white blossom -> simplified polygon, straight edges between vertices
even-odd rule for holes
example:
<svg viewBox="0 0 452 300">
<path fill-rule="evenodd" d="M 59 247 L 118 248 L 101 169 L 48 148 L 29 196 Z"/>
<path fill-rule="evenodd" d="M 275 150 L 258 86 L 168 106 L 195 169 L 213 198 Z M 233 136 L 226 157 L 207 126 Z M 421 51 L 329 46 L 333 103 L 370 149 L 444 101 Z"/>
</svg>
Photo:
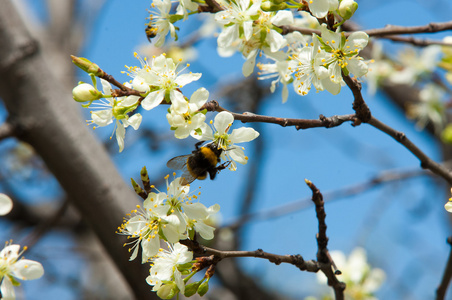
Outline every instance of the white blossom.
<svg viewBox="0 0 452 300">
<path fill-rule="evenodd" d="M 196 129 L 201 127 L 206 118 L 204 114 L 198 111 L 206 102 L 208 100 L 209 92 L 204 88 L 200 88 L 191 95 L 190 101 L 186 101 L 187 111 L 184 113 L 178 113 L 181 109 L 177 110 L 170 107 L 169 111 L 166 116 L 168 121 L 171 126 L 175 131 L 174 134 L 176 138 L 182 139 L 188 137 L 192 131 Z"/>
<path fill-rule="evenodd" d="M 182 229 L 179 219 L 173 215 L 167 215 L 166 211 L 162 208 L 163 203 L 166 199 L 166 195 L 161 193 L 150 193 L 144 202 L 142 207 L 138 205 L 118 229 L 118 234 L 126 235 L 133 240 L 126 245 L 133 245 L 129 250 L 132 254 L 129 260 L 133 260 L 137 257 L 140 245 L 142 249 L 142 263 L 146 262 L 152 257 L 157 254 L 160 247 L 160 239 L 164 239 L 173 243 L 185 238 L 183 234 L 184 229 Z M 159 232 L 163 233 L 164 237 L 160 236 Z"/>
<path fill-rule="evenodd" d="M 23 280 L 32 280 L 40 278 L 44 273 L 44 269 L 40 263 L 32 260 L 21 258 L 21 256 L 26 249 L 26 247 L 20 252 L 20 245 L 14 244 L 7 245 L 0 253 L 0 280 L 1 284 L 0 289 L 2 299 L 15 299 L 14 285 L 19 285 L 16 279 Z"/>
<path fill-rule="evenodd" d="M 427 47 L 426 47 L 421 51 L 417 51 L 411 48 L 407 48 L 400 52 L 397 57 L 398 65 L 394 72 L 389 77 L 390 81 L 395 84 L 405 84 L 412 85 L 422 75 L 431 73 L 436 68 L 441 51 L 441 47 L 436 45 L 432 45 Z"/>
<path fill-rule="evenodd" d="M 160 47 L 164 44 L 166 35 L 170 32 L 171 37 L 174 39 L 176 36 L 175 28 L 170 20 L 171 16 L 170 12 L 171 8 L 171 0 L 153 0 L 152 7 L 154 10 L 149 17 L 150 21 L 150 26 L 155 30 L 156 38 L 155 46 Z"/>
<path fill-rule="evenodd" d="M 339 1 L 337 0 L 308 0 L 308 5 L 311 12 L 316 18 L 322 18 L 326 16 L 329 11 L 333 11 L 337 9 L 338 7 Z"/>
<path fill-rule="evenodd" d="M 327 68 L 319 62 L 318 55 L 326 56 L 326 53 L 320 49 L 320 45 L 318 40 L 314 35 L 312 45 L 302 48 L 299 52 L 292 55 L 293 62 L 297 62 L 294 75 L 295 79 L 293 84 L 294 86 L 294 90 L 299 94 L 305 96 L 310 90 L 312 84 L 318 92 L 326 89 L 334 95 L 339 94 L 341 87 L 341 81 L 337 82 L 329 79 L 329 73 Z"/>
<path fill-rule="evenodd" d="M 220 24 L 225 25 L 217 40 L 219 47 L 224 48 L 228 47 L 239 38 L 239 32 L 243 30 L 243 38 L 247 41 L 250 39 L 253 33 L 253 21 L 258 18 L 258 14 L 260 9 L 261 1 L 257 0 L 250 3 L 250 0 L 240 0 L 235 2 L 225 3 L 223 1 L 224 10 L 220 11 L 215 14 L 215 20 Z"/>
<path fill-rule="evenodd" d="M 179 291 L 183 294 L 185 290 L 185 284 L 182 278 L 182 274 L 180 269 L 188 269 L 186 265 L 193 260 L 193 254 L 186 246 L 176 242 L 174 245 L 168 244 L 168 250 L 160 249 L 159 253 L 152 260 L 152 266 L 150 270 L 150 274 L 146 280 L 148 284 L 153 286 L 153 291 L 157 291 L 164 286 L 162 283 L 170 281 L 175 282 Z"/>
<path fill-rule="evenodd" d="M 142 100 L 141 105 L 144 109 L 149 110 L 157 106 L 168 96 L 168 101 L 171 101 L 171 108 L 176 112 L 182 114 L 186 113 L 188 109 L 187 103 L 183 95 L 178 89 L 192 82 L 197 80 L 201 77 L 200 73 L 179 74 L 185 70 L 184 68 L 176 73 L 179 64 L 175 64 L 172 58 L 167 58 L 163 53 L 157 57 L 153 57 L 150 63 L 146 59 L 142 59 L 135 53 L 141 64 L 141 68 L 137 67 L 129 67 L 130 76 L 133 78 L 132 85 L 135 89 L 143 93 L 147 93 L 146 97 Z"/>
<path fill-rule="evenodd" d="M 321 47 L 325 52 L 318 53 L 316 56 L 318 63 L 328 68 L 329 76 L 331 81 L 338 84 L 342 83 L 342 70 L 348 75 L 349 72 L 358 77 L 365 75 L 368 70 L 367 63 L 357 54 L 368 44 L 368 35 L 364 32 L 354 32 L 347 37 L 346 38 L 344 32 L 333 32 L 327 29 L 326 25 L 324 23 L 321 28 L 321 39 L 320 37 Z"/>
<path fill-rule="evenodd" d="M 195 11 L 198 9 L 198 5 L 197 3 L 192 1 L 193 0 L 179 0 L 179 4 L 176 10 L 176 14 L 181 15 L 183 15 L 184 20 L 186 20 L 188 16 L 189 11 Z"/>
<path fill-rule="evenodd" d="M 407 113 L 408 117 L 412 118 L 417 120 L 416 125 L 419 129 L 423 129 L 429 122 L 433 125 L 435 132 L 440 133 L 444 126 L 446 122 L 445 106 L 442 101 L 444 96 L 444 92 L 436 85 L 432 84 L 427 84 L 419 93 L 419 97 L 420 101 L 414 104 L 410 104 L 407 108 Z"/>
<path fill-rule="evenodd" d="M 135 110 L 139 104 L 138 102 L 139 98 L 138 96 L 133 96 L 116 97 L 118 98 L 111 97 L 111 85 L 105 80 L 101 79 L 102 87 L 103 85 L 104 96 L 107 96 L 105 100 L 101 99 L 93 103 L 96 103 L 90 107 L 97 110 L 91 111 L 91 120 L 87 120 L 88 124 L 94 124 L 100 127 L 106 126 L 110 124 L 115 120 L 115 130 L 117 142 L 119 146 L 119 152 L 122 152 L 124 148 L 125 128 L 130 126 L 137 130 L 141 124 L 142 116 L 138 113 L 129 116 L 129 113 Z M 125 86 L 130 87 L 130 85 L 126 82 Z"/>
<path fill-rule="evenodd" d="M 259 133 L 252 128 L 246 127 L 235 129 L 229 134 L 228 132 L 234 120 L 233 114 L 225 111 L 216 114 L 213 124 L 213 128 L 210 128 L 206 123 L 201 129 L 201 135 L 195 132 L 192 136 L 202 141 L 213 141 L 219 148 L 223 149 L 221 157 L 224 161 L 230 161 L 229 169 L 235 171 L 236 169 L 236 162 L 243 164 L 247 164 L 248 158 L 244 153 L 244 147 L 240 147 L 234 144 L 248 142 L 258 137 Z"/>
<path fill-rule="evenodd" d="M 367 262 L 366 250 L 358 247 L 351 252 L 348 258 L 340 251 L 331 251 L 330 253 L 336 265 L 342 274 L 338 275 L 338 279 L 346 284 L 347 288 L 345 290 L 345 299 L 377 300 L 376 299 L 373 294 L 380 288 L 386 277 L 385 272 L 378 268 L 372 268 Z M 326 284 L 327 279 L 324 274 L 319 272 L 317 277 L 320 282 Z"/>
</svg>

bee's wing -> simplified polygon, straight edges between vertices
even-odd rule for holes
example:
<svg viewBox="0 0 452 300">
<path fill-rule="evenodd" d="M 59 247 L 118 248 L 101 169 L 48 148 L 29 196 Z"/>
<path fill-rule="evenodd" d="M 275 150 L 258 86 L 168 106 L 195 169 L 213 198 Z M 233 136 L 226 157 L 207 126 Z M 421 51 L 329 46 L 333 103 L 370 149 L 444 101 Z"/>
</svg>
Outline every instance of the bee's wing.
<svg viewBox="0 0 452 300">
<path fill-rule="evenodd" d="M 171 159 L 167 162 L 167 167 L 168 167 L 174 170 L 181 170 L 186 169 L 186 166 L 188 158 L 190 155 L 190 154 L 188 155 L 184 155 L 175 157 Z"/>
<path fill-rule="evenodd" d="M 189 184 L 195 180 L 196 178 L 187 170 L 186 169 L 182 175 L 181 174 L 181 179 L 180 183 L 181 185 L 185 185 Z"/>
</svg>

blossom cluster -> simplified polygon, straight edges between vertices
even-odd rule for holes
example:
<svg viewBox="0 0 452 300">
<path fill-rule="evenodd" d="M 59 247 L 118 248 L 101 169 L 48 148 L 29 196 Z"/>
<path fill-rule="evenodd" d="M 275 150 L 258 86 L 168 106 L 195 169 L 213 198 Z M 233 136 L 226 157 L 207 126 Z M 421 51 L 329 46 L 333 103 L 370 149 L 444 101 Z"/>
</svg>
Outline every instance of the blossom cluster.
<svg viewBox="0 0 452 300">
<path fill-rule="evenodd" d="M 146 110 L 150 110 L 161 104 L 170 104 L 166 116 L 169 124 L 176 138 L 183 139 L 191 136 L 201 141 L 214 142 L 222 152 L 222 158 L 231 162 L 228 169 L 236 170 L 236 163 L 247 164 L 247 158 L 244 154 L 243 147 L 239 147 L 233 144 L 251 141 L 259 136 L 258 132 L 251 128 L 242 127 L 229 132 L 234 120 L 233 114 L 225 111 L 218 114 L 215 118 L 214 122 L 210 121 L 210 127 L 206 122 L 206 110 L 202 109 L 203 105 L 207 102 L 209 95 L 208 90 L 202 87 L 195 91 L 189 99 L 183 95 L 180 89 L 190 83 L 197 80 L 201 77 L 200 73 L 187 73 L 181 74 L 186 68 L 178 70 L 179 64 L 175 64 L 172 58 L 167 58 L 165 54 L 154 57 L 150 61 L 135 54 L 142 66 L 128 67 L 127 75 L 132 78 L 131 82 L 123 84 L 127 88 L 139 92 L 141 96 L 134 95 L 115 97 L 110 83 L 101 78 L 103 93 L 96 88 L 96 80 L 93 75 L 93 84 L 81 83 L 73 89 L 73 96 L 75 100 L 82 103 L 89 102 L 82 106 L 92 108 L 91 119 L 87 120 L 88 124 L 103 127 L 115 122 L 115 131 L 120 153 L 124 148 L 125 129 L 130 125 L 137 131 L 142 121 L 141 113 L 136 113 L 137 108 L 141 107 Z"/>
<path fill-rule="evenodd" d="M 241 0 L 235 1 L 221 0 L 217 2 L 221 9 L 215 13 L 215 22 L 221 30 L 217 37 L 218 53 L 222 56 L 230 56 L 237 51 L 241 53 L 246 60 L 241 70 L 246 77 L 253 73 L 258 56 L 265 55 L 271 62 L 258 64 L 260 79 L 276 78 L 272 83 L 272 93 L 277 83 L 281 83 L 283 87 L 283 102 L 287 101 L 288 93 L 287 85 L 293 83 L 294 91 L 300 95 L 307 95 L 313 84 L 317 91 L 327 90 L 333 94 L 338 94 L 343 83 L 342 74 L 348 75 L 350 73 L 358 77 L 365 75 L 368 70 L 367 62 L 357 55 L 368 44 L 368 35 L 363 32 L 355 32 L 348 36 L 339 31 L 334 31 L 325 24 L 320 25 L 319 19 L 336 15 L 342 22 L 350 18 L 357 9 L 357 4 L 352 0 L 318 0 L 289 4 L 285 2 L 265 0 Z M 155 29 L 157 44 L 161 44 L 168 32 L 175 38 L 175 29 L 173 23 L 187 17 L 187 10 L 193 12 L 198 8 L 191 1 L 189 6 L 184 1 L 180 1 L 175 13 L 170 15 L 171 7 L 171 0 L 153 2 L 154 10 L 150 17 L 150 26 Z M 303 35 L 296 31 L 290 32 L 283 35 L 283 28 L 292 26 L 307 27 L 321 30 L 321 34 Z M 305 11 L 298 13 L 291 9 L 308 10 L 310 14 Z"/>
<path fill-rule="evenodd" d="M 20 251 L 20 245 L 6 242 L 4 247 L 0 252 L 0 298 L 5 299 L 12 300 L 16 299 L 14 288 L 14 286 L 18 286 L 21 284 L 17 280 L 32 280 L 37 279 L 43 276 L 44 272 L 42 265 L 38 262 L 24 258 L 23 254 L 28 247 L 23 247 L 22 251 Z M 6 215 L 12 210 L 13 204 L 12 200 L 7 195 L 0 193 L 0 216 Z"/>
<path fill-rule="evenodd" d="M 198 201 L 200 191 L 196 195 L 190 194 L 190 185 L 182 185 L 182 178 L 179 177 L 169 182 L 169 175 L 165 177 L 167 186 L 166 192 L 157 191 L 149 193 L 142 206 L 139 206 L 130 213 L 118 229 L 118 233 L 127 236 L 131 241 L 126 244 L 132 253 L 130 260 L 136 259 L 141 248 L 141 263 L 151 262 L 150 274 L 146 281 L 150 284 L 160 297 L 164 299 L 170 298 L 179 292 L 185 294 L 185 283 L 198 271 L 193 269 L 193 254 L 186 246 L 179 243 L 180 240 L 191 239 L 198 233 L 204 240 L 211 240 L 214 236 L 214 216 L 221 207 L 217 204 L 207 207 Z M 166 243 L 167 249 L 161 248 L 161 241 Z M 183 279 L 182 275 L 193 274 Z"/>
</svg>

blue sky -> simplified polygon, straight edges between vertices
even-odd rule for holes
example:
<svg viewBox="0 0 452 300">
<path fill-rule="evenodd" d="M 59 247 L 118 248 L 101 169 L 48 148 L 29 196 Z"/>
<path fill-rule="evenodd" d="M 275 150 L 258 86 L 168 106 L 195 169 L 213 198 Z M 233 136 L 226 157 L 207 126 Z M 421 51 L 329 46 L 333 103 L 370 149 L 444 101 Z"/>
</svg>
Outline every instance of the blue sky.
<svg viewBox="0 0 452 300">
<path fill-rule="evenodd" d="M 451 230 L 443 205 L 449 196 L 441 180 L 435 181 L 427 177 L 419 177 L 374 189 L 353 197 L 326 202 L 329 250 L 341 250 L 348 254 L 356 245 L 367 248 L 370 263 L 387 271 L 388 279 L 379 296 L 384 299 L 400 299 L 406 296 L 421 299 L 431 298 L 439 281 L 449 249 L 445 241 Z M 367 125 L 353 127 L 347 124 L 331 129 L 323 128 L 297 131 L 293 128 L 284 128 L 277 125 L 263 124 L 261 134 L 265 146 L 253 211 L 267 211 L 284 204 L 310 197 L 310 191 L 304 183 L 305 178 L 311 179 L 324 193 L 363 182 L 386 170 L 411 170 L 419 167 L 419 161 L 404 148 L 386 135 Z M 131 1 L 110 0 L 105 5 L 92 31 L 86 34 L 87 42 L 82 54 L 122 82 L 129 79 L 119 71 L 125 70 L 124 65 L 137 65 L 138 61 L 133 56 L 139 45 L 148 43 L 144 33 L 144 24 L 151 1 Z M 280 254 L 301 254 L 306 259 L 314 259 L 316 251 L 315 237 L 317 225 L 314 208 L 310 207 L 279 218 L 249 223 L 245 228 L 243 250 L 259 249 Z M 354 20 L 364 28 L 382 27 L 388 23 L 408 26 L 447 21 L 452 7 L 445 1 L 387 1 L 359 1 L 360 6 Z M 319 113 L 327 116 L 353 113 L 351 106 L 352 98 L 351 92 L 345 88 L 336 98 L 325 92 L 300 97 L 291 90 L 288 102 L 281 105 L 280 90 L 267 98 L 259 114 L 293 118 L 318 118 Z M 157 170 L 150 178 L 169 172 L 164 163 L 173 156 L 191 153 L 195 140 L 189 141 L 185 147 L 173 138 L 165 141 L 161 150 L 150 152 L 134 132 L 128 130 L 126 137 L 126 151 L 113 157 L 126 181 L 131 177 L 138 178 L 141 167 L 145 165 L 151 170 Z M 201 201 L 208 206 L 218 202 L 221 206 L 221 219 L 224 225 L 233 222 L 236 218 L 249 170 L 248 165 L 240 166 L 237 172 L 222 171 L 214 181 L 195 182 L 192 187 L 201 186 Z M 191 63 L 190 72 L 210 72 L 183 91 L 189 94 L 202 85 L 214 94 L 223 83 L 242 78 L 241 67 L 243 60 L 239 54 L 229 59 L 217 57 L 215 38 L 199 44 L 198 50 L 200 59 Z M 291 266 L 275 266 L 265 261 L 256 259 L 244 259 L 243 264 L 247 271 L 265 281 L 268 287 L 283 291 L 294 297 L 313 295 L 318 291 L 315 274 L 303 274 Z M 363 93 L 374 116 L 398 130 L 403 132 L 429 156 L 438 161 L 441 157 L 437 143 L 427 134 L 415 130 L 413 122 L 405 120 L 401 110 L 379 93 L 374 96 L 367 95 L 365 83 Z M 144 125 L 171 137 L 165 116 L 166 108 L 143 112 Z M 179 24 L 181 28 L 180 39 L 183 40 L 195 26 L 188 21 Z M 110 135 L 113 128 L 104 128 L 95 131 L 104 142 Z M 56 236 L 40 244 L 45 248 L 62 237 Z M 243 146 L 253 160 L 253 142 Z M 61 288 L 65 299 L 77 298 Z M 89 81 L 88 76 L 81 74 L 78 80 Z M 402 45 L 388 45 L 393 52 Z M 69 249 L 71 241 L 64 241 Z M 234 126 L 251 126 L 238 123 Z"/>
</svg>

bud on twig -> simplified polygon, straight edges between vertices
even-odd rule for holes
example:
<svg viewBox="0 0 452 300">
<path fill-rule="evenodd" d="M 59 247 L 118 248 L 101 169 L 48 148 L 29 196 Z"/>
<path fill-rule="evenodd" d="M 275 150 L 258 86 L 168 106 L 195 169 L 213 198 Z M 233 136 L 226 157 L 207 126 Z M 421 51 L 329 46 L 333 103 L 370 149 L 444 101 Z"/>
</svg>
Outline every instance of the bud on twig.
<svg viewBox="0 0 452 300">
<path fill-rule="evenodd" d="M 99 99 L 103 97 L 102 93 L 95 88 L 95 87 L 90 84 L 86 83 L 82 83 L 78 85 L 72 90 L 73 98 L 74 100 L 78 102 L 84 102 L 93 101 Z"/>
<path fill-rule="evenodd" d="M 342 0 L 340 3 L 338 10 L 340 16 L 345 20 L 347 20 L 351 18 L 358 7 L 358 4 L 353 0 Z"/>
<path fill-rule="evenodd" d="M 76 66 L 80 68 L 84 71 L 90 74 L 93 74 L 98 77 L 101 77 L 104 73 L 97 64 L 93 63 L 87 59 L 85 58 L 78 57 L 71 55 L 72 61 Z"/>
</svg>

